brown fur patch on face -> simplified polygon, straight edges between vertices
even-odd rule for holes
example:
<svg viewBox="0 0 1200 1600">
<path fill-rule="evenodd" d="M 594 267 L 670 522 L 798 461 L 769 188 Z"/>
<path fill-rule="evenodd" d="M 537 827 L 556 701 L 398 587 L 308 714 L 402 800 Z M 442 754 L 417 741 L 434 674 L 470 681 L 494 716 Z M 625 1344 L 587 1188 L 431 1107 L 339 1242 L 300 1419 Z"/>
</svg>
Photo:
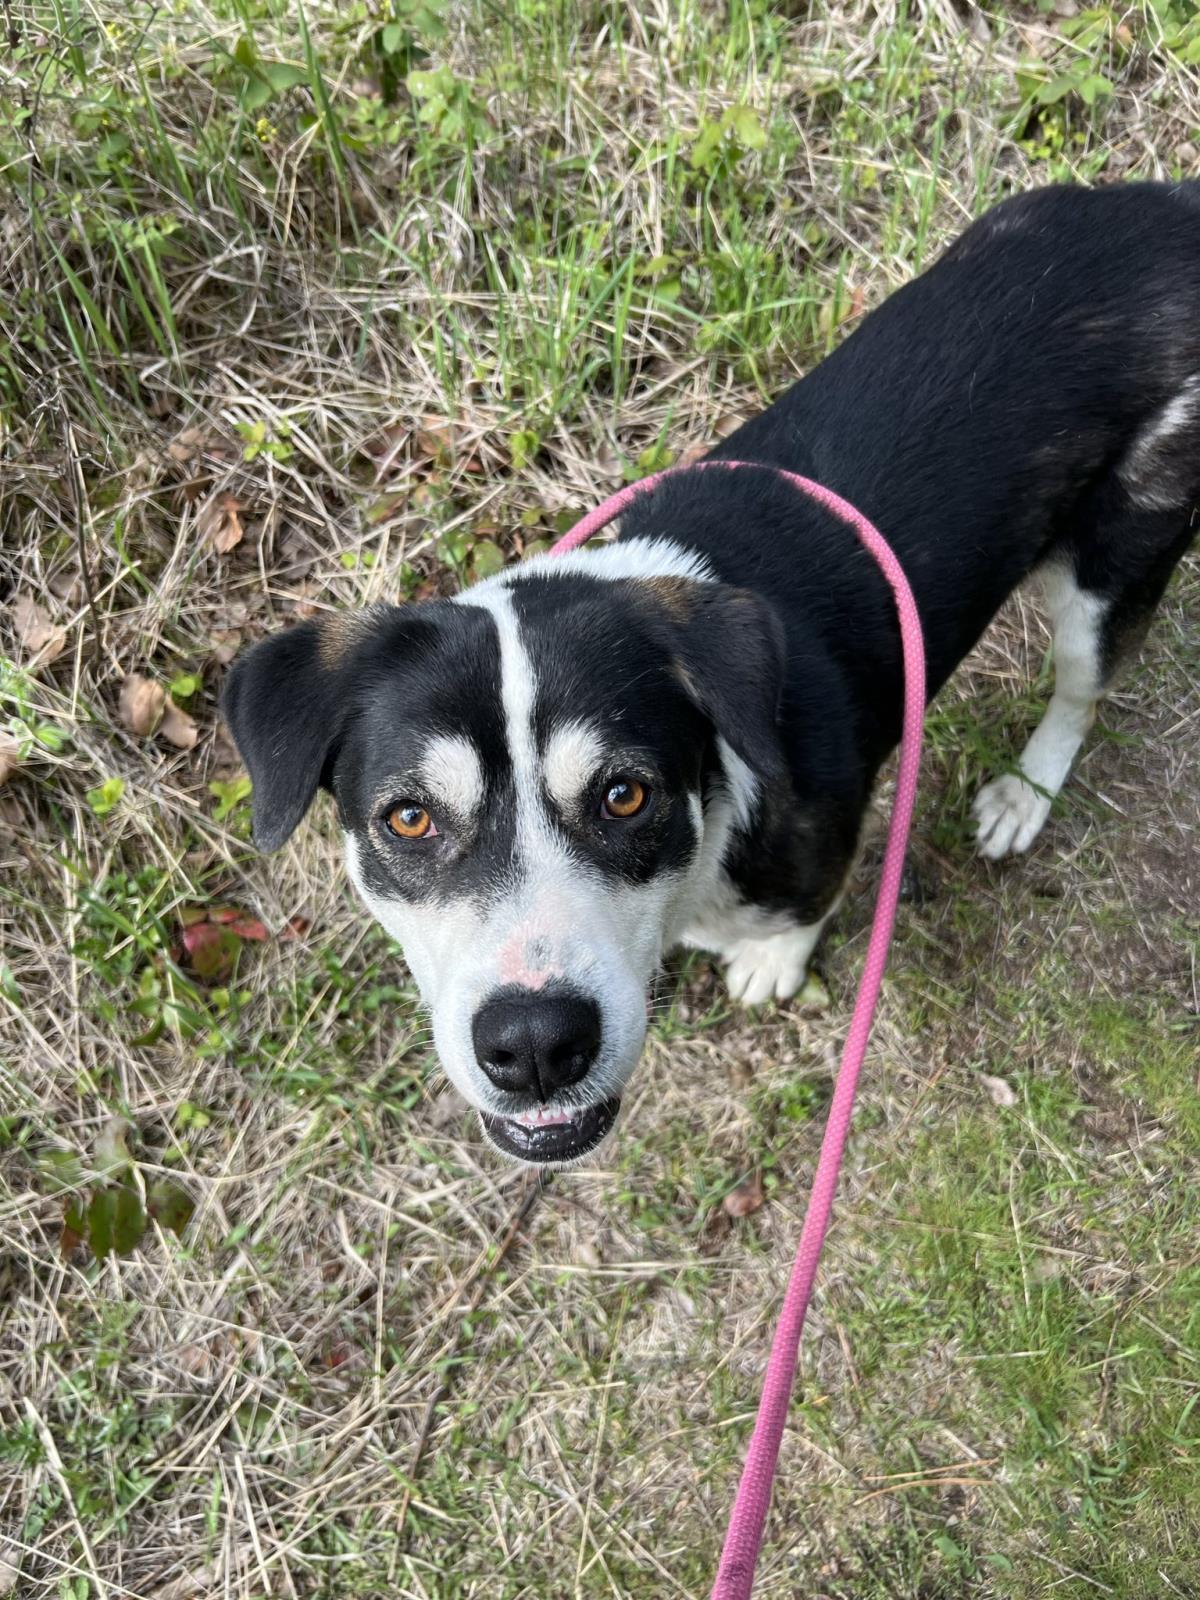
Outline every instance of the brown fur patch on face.
<svg viewBox="0 0 1200 1600">
<path fill-rule="evenodd" d="M 319 658 L 323 667 L 330 670 L 336 669 L 361 642 L 369 630 L 373 619 L 372 609 L 338 613 L 320 622 Z"/>
<path fill-rule="evenodd" d="M 639 586 L 650 595 L 651 599 L 677 623 L 685 623 L 691 619 L 697 600 L 698 584 L 693 580 L 675 576 L 659 576 L 638 580 Z"/>
</svg>

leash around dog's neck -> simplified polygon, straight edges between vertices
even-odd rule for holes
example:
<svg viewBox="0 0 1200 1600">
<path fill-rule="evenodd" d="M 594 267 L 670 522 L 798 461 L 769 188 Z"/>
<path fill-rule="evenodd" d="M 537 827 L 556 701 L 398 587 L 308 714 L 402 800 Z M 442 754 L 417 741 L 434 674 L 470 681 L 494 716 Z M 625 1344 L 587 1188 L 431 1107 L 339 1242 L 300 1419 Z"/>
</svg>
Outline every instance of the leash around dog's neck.
<svg viewBox="0 0 1200 1600">
<path fill-rule="evenodd" d="M 797 1364 L 800 1340 L 844 1152 L 859 1074 L 869 1040 L 894 924 L 918 780 L 925 694 L 925 667 L 922 631 L 912 592 L 898 560 L 878 530 L 848 502 L 820 484 L 768 464 L 721 459 L 657 473 L 615 493 L 576 524 L 550 550 L 555 557 L 575 549 L 623 513 L 638 496 L 679 470 L 770 470 L 851 528 L 871 555 L 893 591 L 900 629 L 904 678 L 904 704 L 898 776 L 870 942 L 832 1100 L 802 1232 L 769 1357 L 756 1422 L 728 1528 L 711 1600 L 749 1600 Z"/>
</svg>

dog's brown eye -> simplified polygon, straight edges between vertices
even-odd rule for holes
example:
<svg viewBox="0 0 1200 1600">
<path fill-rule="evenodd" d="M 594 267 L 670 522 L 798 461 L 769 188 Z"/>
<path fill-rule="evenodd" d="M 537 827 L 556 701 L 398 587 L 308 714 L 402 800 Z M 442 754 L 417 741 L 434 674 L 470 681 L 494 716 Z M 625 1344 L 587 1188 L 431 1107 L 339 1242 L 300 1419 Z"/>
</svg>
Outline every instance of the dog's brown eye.
<svg viewBox="0 0 1200 1600">
<path fill-rule="evenodd" d="M 391 810 L 386 819 L 386 825 L 393 834 L 404 839 L 414 840 L 437 836 L 437 830 L 427 810 L 415 804 L 401 804 Z"/>
<path fill-rule="evenodd" d="M 635 816 L 643 810 L 649 798 L 649 790 L 638 780 L 631 778 L 620 778 L 611 784 L 605 794 L 601 809 L 602 816 L 611 820 L 627 820 Z"/>
</svg>

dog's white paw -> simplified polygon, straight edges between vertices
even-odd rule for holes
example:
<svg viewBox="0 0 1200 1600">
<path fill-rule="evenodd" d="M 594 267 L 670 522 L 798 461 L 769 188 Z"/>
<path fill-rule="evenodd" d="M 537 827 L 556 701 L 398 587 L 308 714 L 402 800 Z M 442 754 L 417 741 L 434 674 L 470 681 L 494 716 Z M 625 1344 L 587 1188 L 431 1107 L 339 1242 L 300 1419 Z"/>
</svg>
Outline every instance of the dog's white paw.
<svg viewBox="0 0 1200 1600">
<path fill-rule="evenodd" d="M 976 824 L 978 854 L 987 859 L 996 861 L 1009 854 L 1019 854 L 1028 850 L 1040 832 L 1050 812 L 1051 800 L 1018 775 L 1010 774 L 989 782 L 977 795 L 973 807 Z"/>
<path fill-rule="evenodd" d="M 805 979 L 808 964 L 820 926 L 813 928 L 804 927 L 757 939 L 746 939 L 730 949 L 726 977 L 727 987 L 732 998 L 748 1006 L 758 1005 L 770 999 L 785 1000 L 798 991 Z"/>
</svg>

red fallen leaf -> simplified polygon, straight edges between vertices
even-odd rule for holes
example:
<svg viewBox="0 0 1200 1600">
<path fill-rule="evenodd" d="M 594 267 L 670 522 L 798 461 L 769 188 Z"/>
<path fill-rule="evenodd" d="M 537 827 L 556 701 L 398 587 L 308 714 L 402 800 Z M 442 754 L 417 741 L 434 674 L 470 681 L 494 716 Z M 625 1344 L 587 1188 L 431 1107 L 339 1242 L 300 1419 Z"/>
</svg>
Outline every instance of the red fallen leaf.
<svg viewBox="0 0 1200 1600">
<path fill-rule="evenodd" d="M 301 915 L 293 915 L 281 930 L 278 936 L 281 941 L 289 941 L 301 938 L 311 929 L 311 920 Z"/>
<path fill-rule="evenodd" d="M 208 914 L 209 920 L 215 924 L 228 927 L 241 938 L 257 941 L 266 941 L 270 936 L 265 926 L 260 920 L 251 917 L 236 907 L 218 907 L 210 910 Z"/>
<path fill-rule="evenodd" d="M 184 930 L 183 941 L 192 969 L 197 977 L 210 984 L 217 984 L 229 977 L 234 968 L 242 941 L 231 928 L 218 926 L 210 922 L 194 923 Z"/>
<path fill-rule="evenodd" d="M 765 1202 L 761 1173 L 757 1172 L 725 1196 L 722 1203 L 724 1211 L 731 1217 L 738 1218 L 752 1214 L 762 1207 Z"/>
</svg>

